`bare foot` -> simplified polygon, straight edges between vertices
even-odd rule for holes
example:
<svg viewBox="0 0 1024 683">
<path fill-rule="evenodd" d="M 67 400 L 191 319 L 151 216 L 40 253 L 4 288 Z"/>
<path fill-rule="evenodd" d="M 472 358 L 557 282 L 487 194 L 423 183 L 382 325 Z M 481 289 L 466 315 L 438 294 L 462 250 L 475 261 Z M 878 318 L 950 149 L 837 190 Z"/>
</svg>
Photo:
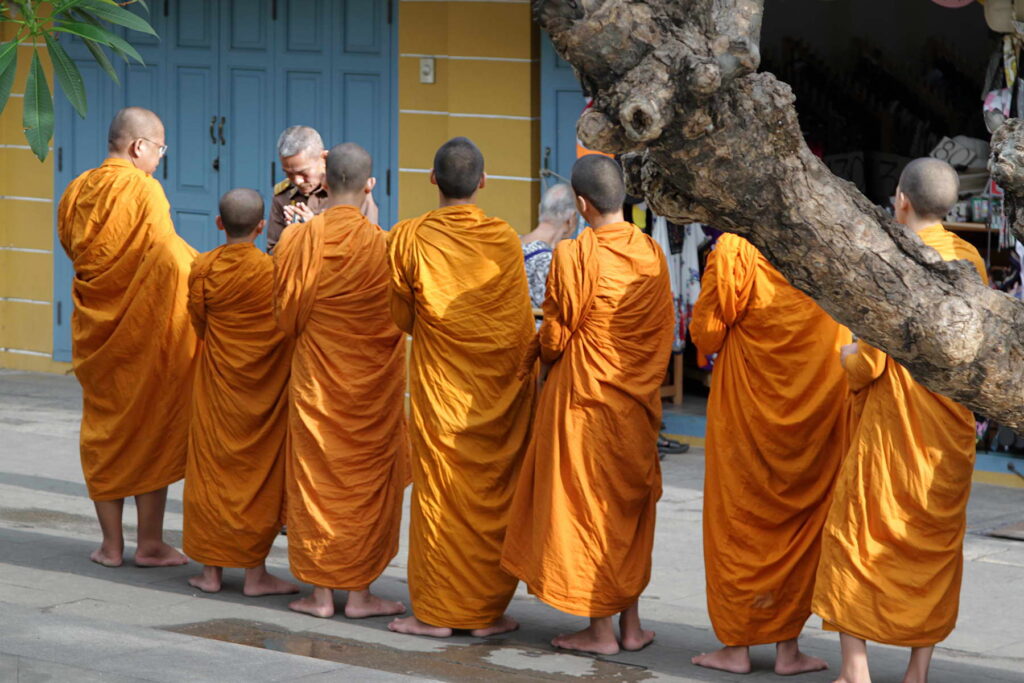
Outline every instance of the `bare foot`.
<svg viewBox="0 0 1024 683">
<path fill-rule="evenodd" d="M 222 568 L 213 566 L 205 565 L 200 575 L 193 577 L 188 580 L 188 584 L 206 593 L 215 593 L 220 591 L 222 586 Z"/>
<path fill-rule="evenodd" d="M 275 576 L 266 571 L 266 567 L 246 568 L 243 589 L 243 595 L 250 597 L 273 595 L 294 594 L 300 591 L 299 586 Z"/>
<path fill-rule="evenodd" d="M 101 547 L 91 553 L 90 560 L 103 566 L 112 568 L 121 566 L 123 563 L 123 553 L 110 550 L 101 545 Z"/>
<path fill-rule="evenodd" d="M 616 655 L 620 650 L 618 642 L 614 639 L 614 632 L 598 634 L 590 627 L 572 634 L 561 634 L 551 641 L 552 646 L 559 649 L 603 655 Z"/>
<path fill-rule="evenodd" d="M 621 640 L 622 649 L 629 651 L 637 651 L 643 649 L 652 643 L 655 638 L 655 632 L 650 630 L 641 630 L 638 634 L 628 633 L 623 634 Z"/>
<path fill-rule="evenodd" d="M 751 667 L 748 649 L 744 647 L 724 647 L 716 651 L 699 655 L 692 658 L 691 663 L 700 666 L 740 674 L 750 673 Z"/>
<path fill-rule="evenodd" d="M 826 670 L 829 665 L 823 660 L 798 651 L 795 657 L 791 656 L 783 657 L 781 654 L 777 655 L 774 670 L 777 675 L 790 676 L 805 673 Z"/>
<path fill-rule="evenodd" d="M 437 627 L 426 624 L 414 616 L 394 619 L 388 626 L 389 630 L 400 633 L 441 638 L 451 637 L 453 629 L 445 627 Z"/>
<path fill-rule="evenodd" d="M 152 567 L 166 567 L 183 565 L 188 563 L 188 558 L 183 554 L 171 546 L 165 543 L 145 548 L 137 548 L 135 555 L 134 562 L 136 566 L 145 568 Z"/>
<path fill-rule="evenodd" d="M 331 618 L 335 613 L 335 609 L 333 597 L 333 590 L 321 587 L 314 587 L 313 591 L 309 596 L 293 601 L 288 605 L 291 610 L 307 614 L 321 618 Z"/>
<path fill-rule="evenodd" d="M 377 616 L 385 616 L 402 614 L 407 610 L 402 602 L 386 600 L 374 595 L 368 590 L 361 591 L 349 591 L 344 611 L 346 617 L 352 619 L 358 619 Z"/>
<path fill-rule="evenodd" d="M 471 630 L 470 635 L 477 637 L 486 637 L 503 633 L 515 631 L 519 628 L 519 623 L 506 615 L 502 615 L 500 618 L 487 627 Z"/>
</svg>

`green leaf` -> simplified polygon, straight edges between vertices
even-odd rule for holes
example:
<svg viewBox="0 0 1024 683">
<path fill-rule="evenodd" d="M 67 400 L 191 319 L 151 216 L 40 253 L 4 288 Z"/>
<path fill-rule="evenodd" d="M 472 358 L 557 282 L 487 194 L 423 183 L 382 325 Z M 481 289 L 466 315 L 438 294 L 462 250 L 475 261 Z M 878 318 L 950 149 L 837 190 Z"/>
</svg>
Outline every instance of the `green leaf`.
<svg viewBox="0 0 1024 683">
<path fill-rule="evenodd" d="M 101 0 L 79 0 L 75 7 L 78 12 L 86 12 L 95 17 L 139 32 L 146 33 L 156 36 L 156 32 L 145 19 L 123 8 L 112 2 L 105 2 Z"/>
<path fill-rule="evenodd" d="M 44 161 L 48 153 L 49 142 L 52 137 L 54 128 L 54 114 L 52 97 L 46 77 L 39 60 L 38 53 L 34 51 L 26 85 L 24 98 L 23 124 L 25 129 L 24 133 L 32 150 L 40 161 Z"/>
<path fill-rule="evenodd" d="M 12 41 L 0 47 L 0 113 L 4 109 L 8 100 L 13 84 L 16 72 L 17 62 L 17 41 Z"/>
<path fill-rule="evenodd" d="M 87 99 L 83 80 L 77 67 L 58 42 L 49 34 L 43 34 L 53 66 L 54 73 L 66 97 L 81 117 L 85 118 L 87 111 Z"/>
<path fill-rule="evenodd" d="M 62 20 L 59 25 L 55 25 L 54 30 L 69 33 L 109 46 L 116 51 L 124 54 L 144 65 L 144 60 L 134 47 L 108 30 L 85 23 Z"/>
<path fill-rule="evenodd" d="M 84 39 L 83 41 L 95 60 L 112 79 L 116 84 L 120 85 L 120 81 L 116 71 L 105 52 L 102 49 L 95 41 Z"/>
</svg>

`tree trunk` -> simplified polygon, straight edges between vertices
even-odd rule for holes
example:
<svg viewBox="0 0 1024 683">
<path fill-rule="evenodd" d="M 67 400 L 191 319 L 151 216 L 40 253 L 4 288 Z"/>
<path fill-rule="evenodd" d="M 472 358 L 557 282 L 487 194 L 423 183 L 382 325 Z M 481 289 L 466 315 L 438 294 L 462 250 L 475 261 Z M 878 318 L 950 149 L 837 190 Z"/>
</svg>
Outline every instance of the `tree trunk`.
<svg viewBox="0 0 1024 683">
<path fill-rule="evenodd" d="M 701 221 L 748 238 L 797 287 L 811 296 L 835 319 L 906 366 L 920 383 L 1008 426 L 1024 430 L 1024 304 L 1003 293 L 987 288 L 967 261 L 947 262 L 845 181 L 835 177 L 804 143 L 789 86 L 767 73 L 757 73 L 763 0 L 534 0 L 534 14 L 541 27 L 548 31 L 558 52 L 573 65 L 595 104 L 578 121 L 578 135 L 587 147 L 622 154 L 631 194 L 644 196 L 655 212 L 675 222 Z M 1004 125 L 993 144 L 993 170 L 1009 193 L 1024 192 L 1024 124 L 1014 120 Z M 1024 227 L 1024 201 L 1017 220 Z"/>
</svg>

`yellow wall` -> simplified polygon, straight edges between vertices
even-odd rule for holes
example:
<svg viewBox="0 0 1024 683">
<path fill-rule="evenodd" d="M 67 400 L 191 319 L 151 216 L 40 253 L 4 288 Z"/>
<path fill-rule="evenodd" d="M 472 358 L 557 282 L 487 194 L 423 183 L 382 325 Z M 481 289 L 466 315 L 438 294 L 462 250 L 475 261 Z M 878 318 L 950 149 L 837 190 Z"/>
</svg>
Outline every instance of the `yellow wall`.
<svg viewBox="0 0 1024 683">
<path fill-rule="evenodd" d="M 482 149 L 489 181 L 478 197 L 483 210 L 509 221 L 520 233 L 532 230 L 539 198 L 539 70 L 537 34 L 531 20 L 529 2 L 475 1 L 401 0 L 399 15 L 399 214 L 404 219 L 436 208 L 438 194 L 427 178 L 435 150 L 447 139 L 462 135 L 470 138 Z M 435 84 L 419 83 L 419 57 L 435 57 Z"/>
<path fill-rule="evenodd" d="M 71 364 L 54 362 L 51 357 L 52 351 L 53 251 L 54 247 L 53 202 L 54 169 L 51 155 L 41 164 L 29 149 L 22 131 L 22 105 L 26 74 L 35 45 L 19 47 L 19 66 L 11 97 L 0 117 L 0 367 L 40 371 L 67 372 Z M 41 59 L 52 84 L 52 72 L 44 48 L 39 48 Z M 12 36 L 2 35 L 4 41 Z"/>
</svg>

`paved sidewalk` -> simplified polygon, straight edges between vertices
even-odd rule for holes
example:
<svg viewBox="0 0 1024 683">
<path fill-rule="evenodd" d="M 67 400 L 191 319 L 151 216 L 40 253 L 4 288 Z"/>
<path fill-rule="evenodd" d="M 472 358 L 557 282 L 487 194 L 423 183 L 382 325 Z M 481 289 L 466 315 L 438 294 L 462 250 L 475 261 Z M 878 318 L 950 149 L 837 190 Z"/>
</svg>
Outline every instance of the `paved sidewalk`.
<svg viewBox="0 0 1024 683">
<path fill-rule="evenodd" d="M 717 646 L 706 615 L 701 540 L 702 449 L 664 460 L 665 494 L 660 504 L 653 579 L 640 607 L 647 626 L 659 633 L 655 644 L 643 651 L 598 659 L 553 652 L 546 643 L 557 633 L 580 627 L 584 621 L 547 608 L 520 589 L 509 611 L 523 626 L 514 634 L 483 640 L 459 637 L 442 642 L 387 632 L 387 619 L 320 620 L 287 611 L 288 597 L 246 598 L 240 594 L 241 571 L 225 571 L 225 590 L 215 595 L 198 594 L 185 583 L 197 566 L 166 569 L 104 568 L 87 561 L 99 534 L 82 479 L 76 450 L 80 394 L 74 378 L 0 370 L 0 681 L 361 681 L 422 680 L 511 682 L 536 680 L 671 681 L 779 680 L 771 671 L 772 648 L 759 646 L 753 653 L 755 672 L 744 678 L 692 667 L 689 657 Z M 964 587 L 958 630 L 937 649 L 932 683 L 1024 681 L 1024 543 L 986 537 L 982 531 L 1024 520 L 1024 490 L 976 483 L 970 506 Z M 810 618 L 801 647 L 838 667 L 838 637 L 820 630 L 820 619 Z M 384 597 L 406 600 L 406 532 L 400 553 L 375 586 Z M 907 652 L 882 646 L 871 646 L 875 681 L 900 680 Z M 167 518 L 170 541 L 180 543 L 181 484 L 171 487 Z M 268 562 L 273 571 L 287 576 L 286 537 L 279 538 Z M 834 676 L 824 672 L 800 677 L 801 682 L 831 681 Z M 128 525 L 129 558 L 134 529 Z M 125 522 L 133 521 L 129 504 Z"/>
</svg>

